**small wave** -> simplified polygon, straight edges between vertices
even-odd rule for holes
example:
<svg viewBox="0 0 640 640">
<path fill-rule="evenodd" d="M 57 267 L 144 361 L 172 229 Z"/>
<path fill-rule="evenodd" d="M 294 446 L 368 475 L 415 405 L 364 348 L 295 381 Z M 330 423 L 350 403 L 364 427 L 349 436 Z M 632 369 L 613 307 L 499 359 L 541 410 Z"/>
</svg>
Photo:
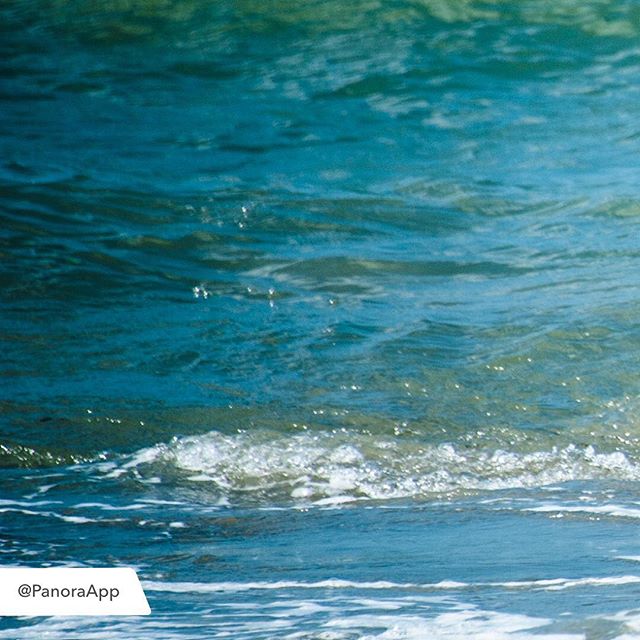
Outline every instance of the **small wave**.
<svg viewBox="0 0 640 640">
<path fill-rule="evenodd" d="M 629 455 L 619 451 L 599 452 L 592 446 L 553 446 L 526 451 L 472 447 L 450 443 L 430 444 L 346 431 L 288 434 L 265 432 L 246 432 L 230 435 L 214 432 L 205 435 L 175 438 L 169 443 L 143 449 L 121 461 L 104 475 L 113 478 L 131 474 L 143 481 L 168 483 L 185 482 L 209 489 L 220 498 L 234 502 L 313 504 L 319 507 L 333 507 L 361 500 L 427 499 L 473 492 L 535 487 L 579 480 L 603 479 L 616 480 L 640 480 L 640 465 Z"/>
<path fill-rule="evenodd" d="M 584 505 L 560 505 L 547 504 L 525 509 L 525 511 L 551 513 L 559 514 L 570 513 L 582 513 L 594 516 L 605 516 L 621 518 L 632 518 L 636 519 L 640 518 L 640 508 L 632 508 L 620 505 L 596 505 L 592 506 Z"/>
<path fill-rule="evenodd" d="M 181 582 L 145 581 L 142 587 L 148 591 L 180 593 L 212 593 L 216 592 L 233 593 L 249 591 L 282 590 L 357 590 L 456 591 L 484 588 L 526 589 L 556 591 L 579 587 L 601 587 L 634 584 L 640 583 L 640 576 L 632 575 L 619 576 L 541 579 L 537 580 L 494 582 L 478 582 L 470 583 L 446 580 L 435 583 L 401 583 L 386 581 L 360 582 L 333 578 L 314 582 L 288 581 L 220 582 L 205 583 Z"/>
<path fill-rule="evenodd" d="M 21 508 L 12 508 L 6 507 L 4 508 L 0 508 L 0 514 L 9 513 L 18 513 L 24 515 L 49 518 L 55 518 L 71 524 L 83 524 L 99 522 L 101 521 L 83 516 L 75 516 L 60 514 L 55 512 L 37 511 Z M 121 521 L 121 519 L 111 520 L 111 522 Z"/>
<path fill-rule="evenodd" d="M 270 582 L 266 581 L 259 581 L 242 583 L 234 582 L 220 582 L 208 583 L 145 581 L 143 585 L 144 590 L 165 592 L 184 593 L 239 592 L 258 590 L 304 589 L 352 589 L 373 590 L 396 589 L 414 589 L 418 587 L 427 588 L 437 588 L 439 585 L 421 585 L 410 583 L 400 583 L 385 581 L 361 582 L 337 579 L 328 579 L 315 582 L 285 581 Z M 450 583 L 456 585 L 467 586 L 461 583 Z"/>
</svg>

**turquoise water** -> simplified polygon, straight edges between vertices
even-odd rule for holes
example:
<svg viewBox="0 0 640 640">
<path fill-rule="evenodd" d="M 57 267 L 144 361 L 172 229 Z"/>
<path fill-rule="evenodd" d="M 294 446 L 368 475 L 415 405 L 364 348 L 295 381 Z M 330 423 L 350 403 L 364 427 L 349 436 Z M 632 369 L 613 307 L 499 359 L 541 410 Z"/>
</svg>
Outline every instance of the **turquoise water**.
<svg viewBox="0 0 640 640">
<path fill-rule="evenodd" d="M 257 638 L 306 640 L 508 638 L 610 640 L 640 637 L 640 453 L 638 351 L 640 344 L 640 189 L 636 175 L 640 146 L 640 7 L 629 1 L 396 0 L 312 1 L 99 0 L 93 3 L 7 0 L 0 7 L 0 561 L 6 566 L 134 566 L 153 609 L 148 618 L 4 618 L 0 638 Z"/>
</svg>

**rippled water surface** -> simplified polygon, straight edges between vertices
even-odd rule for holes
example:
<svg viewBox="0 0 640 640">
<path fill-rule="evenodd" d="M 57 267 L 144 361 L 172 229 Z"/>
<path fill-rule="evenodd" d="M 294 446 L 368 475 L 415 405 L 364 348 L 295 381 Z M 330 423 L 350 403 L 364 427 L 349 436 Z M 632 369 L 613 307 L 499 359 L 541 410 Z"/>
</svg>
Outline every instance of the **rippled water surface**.
<svg viewBox="0 0 640 640">
<path fill-rule="evenodd" d="M 624 0 L 404 0 L 308 1 L 100 0 L 95 2 L 7 0 L 0 5 L 0 556 L 4 566 L 134 566 L 154 611 L 149 618 L 4 618 L 1 638 L 300 638 L 323 640 L 486 637 L 605 640 L 640 637 L 640 538 L 640 453 L 638 351 L 640 344 L 640 7 Z"/>
</svg>

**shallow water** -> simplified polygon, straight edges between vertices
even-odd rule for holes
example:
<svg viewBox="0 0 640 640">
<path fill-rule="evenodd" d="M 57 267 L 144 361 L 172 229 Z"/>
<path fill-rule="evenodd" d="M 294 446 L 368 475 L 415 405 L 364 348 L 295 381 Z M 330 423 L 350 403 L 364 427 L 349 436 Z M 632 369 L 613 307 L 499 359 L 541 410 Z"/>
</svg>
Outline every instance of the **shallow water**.
<svg viewBox="0 0 640 640">
<path fill-rule="evenodd" d="M 634 2 L 423 0 L 292 3 L 112 0 L 91 3 L 7 1 L 0 8 L 0 377 L 0 558 L 5 566 L 134 566 L 154 612 L 149 618 L 7 618 L 0 622 L 2 638 L 316 638 L 640 638 L 639 582 L 640 396 L 636 353 L 640 340 L 640 193 L 635 167 L 640 149 L 640 12 Z"/>
</svg>

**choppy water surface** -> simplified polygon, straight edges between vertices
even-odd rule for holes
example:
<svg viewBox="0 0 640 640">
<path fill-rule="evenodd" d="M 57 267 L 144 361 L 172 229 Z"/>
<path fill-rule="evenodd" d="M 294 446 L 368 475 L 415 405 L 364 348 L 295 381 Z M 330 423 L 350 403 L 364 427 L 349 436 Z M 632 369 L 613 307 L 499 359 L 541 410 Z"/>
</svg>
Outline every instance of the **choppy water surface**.
<svg viewBox="0 0 640 640">
<path fill-rule="evenodd" d="M 8 0 L 0 8 L 0 484 L 0 552 L 4 565 L 135 566 L 154 612 L 146 619 L 4 619 L 1 638 L 316 638 L 582 638 L 590 640 L 640 637 L 640 495 L 640 431 L 639 427 L 640 265 L 640 9 L 631 1 L 376 0 L 304 2 L 105 0 L 89 3 Z"/>
</svg>

